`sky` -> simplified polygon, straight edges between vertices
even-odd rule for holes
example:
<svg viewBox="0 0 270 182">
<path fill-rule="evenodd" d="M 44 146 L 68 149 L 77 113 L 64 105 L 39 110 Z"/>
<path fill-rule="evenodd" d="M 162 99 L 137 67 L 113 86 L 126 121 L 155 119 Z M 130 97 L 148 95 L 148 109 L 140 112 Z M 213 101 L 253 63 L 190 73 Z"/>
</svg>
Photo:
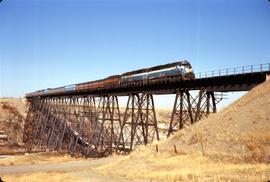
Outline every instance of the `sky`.
<svg viewBox="0 0 270 182">
<path fill-rule="evenodd" d="M 25 93 L 45 88 L 50 88 L 104 78 L 108 76 L 142 68 L 180 60 L 188 60 L 192 65 L 196 73 L 224 68 L 270 62 L 270 2 L 266 0 L 175 0 L 128 0 L 124 1 L 104 0 L 73 1 L 55 0 L 3 0 L 0 4 L 0 97 L 23 97 Z M 164 104 L 167 99 L 163 99 Z"/>
</svg>

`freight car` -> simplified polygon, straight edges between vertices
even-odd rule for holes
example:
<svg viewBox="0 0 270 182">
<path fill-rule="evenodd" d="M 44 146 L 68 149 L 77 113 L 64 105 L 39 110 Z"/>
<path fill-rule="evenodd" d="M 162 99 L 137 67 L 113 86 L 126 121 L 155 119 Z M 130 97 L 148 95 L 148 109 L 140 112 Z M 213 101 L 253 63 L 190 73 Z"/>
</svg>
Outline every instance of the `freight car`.
<svg viewBox="0 0 270 182">
<path fill-rule="evenodd" d="M 89 82 L 81 83 L 76 85 L 76 91 L 79 92 L 89 91 L 94 90 L 98 90 L 107 88 L 107 89 L 113 86 L 117 86 L 118 83 L 119 85 L 120 75 L 115 75 L 104 79 Z"/>
<path fill-rule="evenodd" d="M 75 89 L 77 89 L 75 90 L 79 92 L 82 91 L 89 91 L 94 89 L 98 89 L 97 90 L 103 87 L 104 85 L 104 79 L 100 80 L 98 80 L 94 81 L 81 83 L 77 84 Z"/>
<path fill-rule="evenodd" d="M 48 88 L 47 92 L 43 92 L 49 95 L 52 95 L 50 94 L 55 95 L 53 94 L 63 93 L 64 91 L 64 87 L 57 87 L 59 88 L 55 88 L 51 89 L 53 88 Z"/>
<path fill-rule="evenodd" d="M 35 97 L 37 97 L 43 94 L 44 90 L 43 88 L 43 90 L 39 90 L 31 93 L 28 93 L 26 94 L 26 98 Z"/>
</svg>

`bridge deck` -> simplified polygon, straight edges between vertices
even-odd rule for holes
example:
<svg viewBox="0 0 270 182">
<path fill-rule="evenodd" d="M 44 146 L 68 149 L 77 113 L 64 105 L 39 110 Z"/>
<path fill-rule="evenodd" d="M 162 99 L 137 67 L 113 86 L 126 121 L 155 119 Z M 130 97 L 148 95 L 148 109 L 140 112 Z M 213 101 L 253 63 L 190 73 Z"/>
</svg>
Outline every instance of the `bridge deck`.
<svg viewBox="0 0 270 182">
<path fill-rule="evenodd" d="M 207 72 L 199 73 L 194 80 L 181 80 L 173 78 L 161 78 L 150 82 L 140 81 L 124 83 L 113 85 L 109 87 L 104 88 L 95 90 L 73 91 L 68 91 L 61 93 L 55 94 L 47 94 L 41 97 L 77 96 L 88 95 L 96 96 L 105 95 L 114 95 L 125 96 L 131 93 L 137 93 L 146 92 L 154 94 L 172 94 L 179 90 L 199 90 L 206 89 L 209 91 L 227 92 L 232 91 L 247 91 L 266 80 L 266 76 L 270 74 L 270 63 L 266 64 L 254 65 L 248 66 L 238 67 Z"/>
</svg>

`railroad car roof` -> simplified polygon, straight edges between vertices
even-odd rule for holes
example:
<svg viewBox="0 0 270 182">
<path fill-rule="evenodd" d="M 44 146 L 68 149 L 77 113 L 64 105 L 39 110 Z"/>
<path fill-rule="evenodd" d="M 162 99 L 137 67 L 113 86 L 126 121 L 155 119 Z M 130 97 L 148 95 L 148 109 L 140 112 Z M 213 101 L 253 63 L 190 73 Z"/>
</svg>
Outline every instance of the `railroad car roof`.
<svg viewBox="0 0 270 182">
<path fill-rule="evenodd" d="M 76 84 L 74 85 L 79 85 L 88 84 L 96 82 L 103 81 L 110 78 L 120 77 L 120 75 L 113 75 L 108 77 L 107 77 L 103 79 L 96 80 L 92 81 L 84 82 Z"/>
</svg>

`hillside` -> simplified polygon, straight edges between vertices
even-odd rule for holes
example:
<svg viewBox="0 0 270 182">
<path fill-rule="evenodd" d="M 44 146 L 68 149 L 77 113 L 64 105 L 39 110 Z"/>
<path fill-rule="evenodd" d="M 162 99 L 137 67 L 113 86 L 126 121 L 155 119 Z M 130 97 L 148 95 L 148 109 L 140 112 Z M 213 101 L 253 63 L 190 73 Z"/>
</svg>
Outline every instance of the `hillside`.
<svg viewBox="0 0 270 182">
<path fill-rule="evenodd" d="M 231 180 L 240 181 L 263 181 L 270 180 L 270 106 L 270 80 L 253 89 L 234 103 L 216 114 L 210 116 L 204 120 L 197 123 L 191 127 L 185 128 L 169 138 L 158 143 L 159 153 L 156 152 L 156 145 L 154 144 L 139 148 L 128 156 L 97 169 L 99 173 L 106 175 L 116 174 L 132 178 L 137 177 L 156 179 L 166 181 L 200 181 L 204 180 L 223 181 Z"/>
<path fill-rule="evenodd" d="M 23 132 L 24 119 L 25 107 L 24 101 L 22 99 L 10 98 L 3 98 L 1 99 L 0 100 L 0 126 L 1 136 L 4 141 L 1 141 L 0 150 L 0 154 L 6 154 L 16 152 L 20 149 L 23 144 L 22 142 Z"/>
</svg>

